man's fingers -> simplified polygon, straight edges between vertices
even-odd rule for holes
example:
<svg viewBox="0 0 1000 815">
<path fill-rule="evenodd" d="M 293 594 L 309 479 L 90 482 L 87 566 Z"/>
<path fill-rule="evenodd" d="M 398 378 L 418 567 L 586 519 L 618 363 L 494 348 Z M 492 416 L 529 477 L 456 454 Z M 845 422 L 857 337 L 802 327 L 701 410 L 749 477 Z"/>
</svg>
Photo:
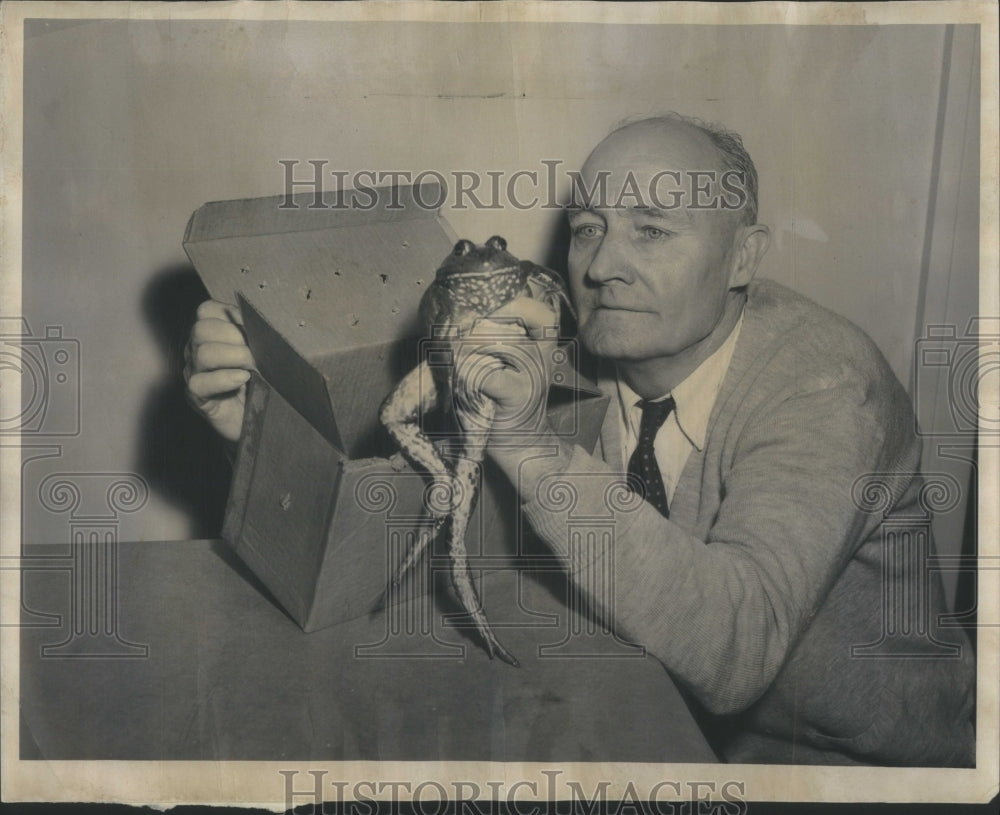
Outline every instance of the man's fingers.
<svg viewBox="0 0 1000 815">
<path fill-rule="evenodd" d="M 210 342 L 228 343 L 235 345 L 246 345 L 246 339 L 240 327 L 228 321 L 214 318 L 203 318 L 195 322 L 192 328 L 190 338 L 192 343 L 196 346 L 203 343 Z"/>
<path fill-rule="evenodd" d="M 243 324 L 241 313 L 239 307 L 235 305 L 212 300 L 206 300 L 198 306 L 196 313 L 198 320 L 212 319 L 216 319 L 242 326 Z"/>
<path fill-rule="evenodd" d="M 228 317 L 232 322 L 241 327 L 244 325 L 240 308 L 236 305 L 230 304 L 225 304 L 225 310 Z"/>
<path fill-rule="evenodd" d="M 487 341 L 495 340 L 500 341 L 507 337 L 514 338 L 525 338 L 525 326 L 520 322 L 503 322 L 487 318 L 479 318 L 473 325 L 466 338 L 480 339 Z"/>
<path fill-rule="evenodd" d="M 543 336 L 546 330 L 558 329 L 558 314 L 549 309 L 541 300 L 525 297 L 519 297 L 493 312 L 490 317 L 518 318 L 532 336 Z"/>
<path fill-rule="evenodd" d="M 197 373 L 191 376 L 188 382 L 188 390 L 192 396 L 205 401 L 215 399 L 239 389 L 250 378 L 250 372 L 246 370 L 225 369 Z"/>
<path fill-rule="evenodd" d="M 547 393 L 550 371 L 534 347 L 529 350 L 524 346 L 509 346 L 496 345 L 482 347 L 459 360 L 456 373 L 463 385 L 471 390 L 481 390 L 491 397 L 505 403 L 513 402 L 522 403 L 527 394 L 535 394 L 540 400 Z"/>
<path fill-rule="evenodd" d="M 508 356 L 497 353 L 492 353 L 484 348 L 463 356 L 458 362 L 456 373 L 460 379 L 468 384 L 479 381 L 495 372 L 511 367 L 514 361 Z"/>
<path fill-rule="evenodd" d="M 525 387 L 525 383 L 519 374 L 504 368 L 497 367 L 488 370 L 487 374 L 483 376 L 479 389 L 484 395 L 502 404 L 507 403 L 519 404 L 525 402 L 533 392 Z"/>
<path fill-rule="evenodd" d="M 495 367 L 510 368 L 521 371 L 525 370 L 526 366 L 537 368 L 537 364 L 540 359 L 538 352 L 532 346 L 524 344 L 516 345 L 506 345 L 500 342 L 494 344 L 478 346 L 462 356 L 459 362 L 460 366 L 473 365 L 486 365 L 490 364 Z"/>
<path fill-rule="evenodd" d="M 248 346 L 221 342 L 207 342 L 196 345 L 193 352 L 192 365 L 193 372 L 197 373 L 225 369 L 241 369 L 248 371 L 254 368 L 254 361 Z"/>
</svg>

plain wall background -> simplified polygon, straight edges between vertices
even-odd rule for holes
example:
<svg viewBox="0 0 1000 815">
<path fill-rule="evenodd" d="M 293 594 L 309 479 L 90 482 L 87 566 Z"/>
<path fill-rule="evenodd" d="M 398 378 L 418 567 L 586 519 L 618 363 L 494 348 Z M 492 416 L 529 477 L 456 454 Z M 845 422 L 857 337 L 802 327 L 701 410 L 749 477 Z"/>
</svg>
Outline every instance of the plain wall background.
<svg viewBox="0 0 1000 815">
<path fill-rule="evenodd" d="M 40 509 L 29 488 L 50 472 L 136 472 L 152 485 L 145 508 L 121 519 L 120 539 L 163 540 L 215 536 L 220 524 L 227 466 L 212 435 L 184 403 L 179 379 L 180 349 L 202 291 L 180 245 L 189 216 L 204 201 L 279 194 L 285 177 L 280 159 L 323 160 L 340 170 L 540 170 L 542 159 L 557 159 L 573 170 L 615 123 L 626 116 L 673 110 L 724 123 L 742 134 L 761 178 L 760 220 L 773 229 L 773 244 L 758 274 L 779 280 L 855 321 L 873 337 L 904 384 L 911 388 L 915 338 L 922 333 L 928 283 L 942 279 L 963 320 L 976 310 L 978 252 L 965 250 L 943 267 L 929 268 L 931 236 L 959 228 L 934 216 L 942 132 L 979 133 L 975 108 L 946 116 L 942 101 L 971 91 L 947 86 L 957 64 L 969 73 L 975 59 L 972 29 L 953 37 L 945 26 L 757 27 L 660 25 L 209 22 L 99 21 L 82 23 L 33 21 L 25 29 L 23 311 L 36 335 L 53 325 L 81 344 L 81 433 L 59 440 L 62 455 L 25 465 L 24 537 L 31 542 L 66 541 L 66 519 Z M 503 233 L 517 255 L 560 264 L 557 212 L 505 210 L 445 212 L 457 233 L 477 240 Z M 967 196 L 958 216 L 977 223 L 975 195 Z M 979 169 L 966 155 L 965 175 L 976 189 Z M 962 542 L 953 534 L 939 548 L 957 552 Z"/>
</svg>

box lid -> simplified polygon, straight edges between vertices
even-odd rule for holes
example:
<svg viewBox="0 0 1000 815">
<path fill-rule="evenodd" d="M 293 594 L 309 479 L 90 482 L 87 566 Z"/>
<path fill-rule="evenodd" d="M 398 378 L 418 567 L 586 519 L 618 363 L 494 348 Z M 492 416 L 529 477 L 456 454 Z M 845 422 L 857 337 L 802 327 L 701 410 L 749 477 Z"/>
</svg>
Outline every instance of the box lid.
<svg viewBox="0 0 1000 815">
<path fill-rule="evenodd" d="M 422 203 L 440 200 L 438 185 L 421 185 L 416 191 L 410 187 L 383 187 L 365 193 L 350 209 L 330 195 L 325 208 L 317 208 L 314 193 L 206 203 L 191 216 L 183 245 L 213 299 L 240 304 L 246 336 L 258 370 L 269 384 L 334 446 L 352 458 L 379 453 L 378 438 L 388 441 L 377 419 L 379 405 L 408 371 L 419 363 L 420 341 L 426 331 L 419 319 L 419 303 L 441 262 L 452 249 L 457 237 L 442 216 Z M 596 387 L 573 374 L 570 357 L 566 355 L 565 370 L 553 380 L 569 390 L 595 396 Z"/>
<path fill-rule="evenodd" d="M 457 238 L 442 216 L 422 203 L 440 200 L 438 185 L 427 184 L 416 190 L 407 186 L 378 188 L 359 193 L 351 205 L 328 194 L 325 208 L 316 207 L 315 193 L 206 203 L 191 216 L 183 246 L 214 300 L 240 303 L 247 339 L 261 374 L 332 443 L 351 456 L 366 448 L 374 428 L 374 409 L 415 362 L 416 340 L 424 333 L 418 317 L 419 302 L 442 259 L 450 252 Z"/>
<path fill-rule="evenodd" d="M 206 203 L 190 217 L 183 246 L 214 300 L 236 303 L 236 292 L 269 317 L 276 330 L 288 339 L 305 358 L 419 335 L 422 327 L 416 322 L 417 306 L 441 261 L 457 241 L 451 228 L 437 212 L 419 203 L 439 200 L 438 185 L 421 185 L 416 196 L 409 186 L 376 188 L 349 207 L 329 196 L 326 209 L 314 208 L 314 193 Z"/>
</svg>

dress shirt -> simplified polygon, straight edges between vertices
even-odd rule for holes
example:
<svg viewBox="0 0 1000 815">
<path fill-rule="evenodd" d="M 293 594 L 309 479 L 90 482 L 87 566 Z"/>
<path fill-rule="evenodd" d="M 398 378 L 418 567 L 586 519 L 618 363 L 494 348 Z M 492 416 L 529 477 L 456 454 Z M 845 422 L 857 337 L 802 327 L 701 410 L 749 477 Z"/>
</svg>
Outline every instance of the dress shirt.
<svg viewBox="0 0 1000 815">
<path fill-rule="evenodd" d="M 675 408 L 659 430 L 654 442 L 654 450 L 668 501 L 672 500 L 674 491 L 692 449 L 701 450 L 705 441 L 708 422 L 722 382 L 728 369 L 743 321 L 743 314 L 723 344 L 672 391 L 650 401 L 659 401 L 670 396 L 675 400 Z M 643 400 L 624 381 L 619 374 L 617 378 L 618 399 L 624 445 L 622 463 L 623 472 L 627 471 L 628 461 L 637 446 L 642 412 L 639 403 Z"/>
</svg>

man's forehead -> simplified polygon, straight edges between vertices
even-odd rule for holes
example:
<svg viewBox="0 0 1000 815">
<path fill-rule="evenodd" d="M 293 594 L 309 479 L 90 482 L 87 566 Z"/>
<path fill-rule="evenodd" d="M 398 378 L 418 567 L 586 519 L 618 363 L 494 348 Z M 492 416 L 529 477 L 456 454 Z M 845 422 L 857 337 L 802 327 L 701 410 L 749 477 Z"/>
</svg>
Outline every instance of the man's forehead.
<svg viewBox="0 0 1000 815">
<path fill-rule="evenodd" d="M 705 132 L 687 122 L 669 121 L 646 121 L 627 126 L 612 133 L 596 146 L 584 164 L 581 174 L 585 176 L 595 176 L 603 171 L 613 176 L 622 175 L 630 171 L 635 175 L 642 173 L 650 175 L 662 170 L 683 171 L 716 171 L 722 168 L 722 156 Z"/>
<path fill-rule="evenodd" d="M 579 173 L 572 173 L 567 210 L 572 219 L 574 212 L 589 211 L 604 215 L 610 211 L 629 217 L 644 215 L 689 224 L 695 216 L 715 213 L 730 216 L 744 207 L 748 199 L 745 175 L 729 167 L 726 157 L 704 130 L 687 122 L 665 119 L 642 121 L 617 130 L 604 139 L 592 152 Z"/>
</svg>

